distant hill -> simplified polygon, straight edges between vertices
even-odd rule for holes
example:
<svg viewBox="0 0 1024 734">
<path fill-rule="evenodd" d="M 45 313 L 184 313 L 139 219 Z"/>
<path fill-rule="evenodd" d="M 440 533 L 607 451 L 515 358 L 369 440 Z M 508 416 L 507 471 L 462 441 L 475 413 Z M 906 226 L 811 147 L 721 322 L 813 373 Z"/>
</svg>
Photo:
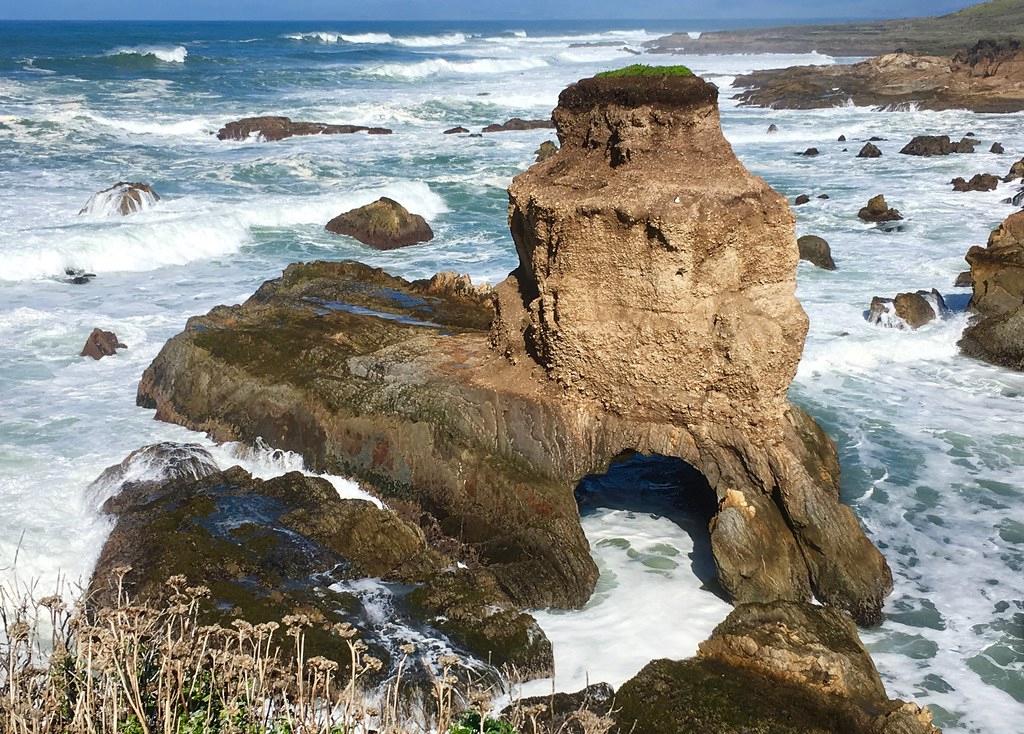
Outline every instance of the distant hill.
<svg viewBox="0 0 1024 734">
<path fill-rule="evenodd" d="M 1024 0 L 991 0 L 954 13 L 936 17 L 823 25 L 802 25 L 771 28 L 708 32 L 693 40 L 685 33 L 672 34 L 650 42 L 649 47 L 652 52 L 706 54 L 729 53 L 806 53 L 814 51 L 833 56 L 873 56 L 902 49 L 915 54 L 949 55 L 960 49 L 972 46 L 981 39 L 1003 40 L 1012 39 L 1024 41 Z"/>
</svg>

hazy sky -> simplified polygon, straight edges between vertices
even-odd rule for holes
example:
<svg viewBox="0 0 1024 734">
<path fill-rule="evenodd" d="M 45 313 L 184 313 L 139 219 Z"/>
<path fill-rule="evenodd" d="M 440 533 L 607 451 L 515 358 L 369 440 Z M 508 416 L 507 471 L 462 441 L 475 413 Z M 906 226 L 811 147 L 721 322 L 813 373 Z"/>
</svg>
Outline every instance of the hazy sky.
<svg viewBox="0 0 1024 734">
<path fill-rule="evenodd" d="M 218 19 L 283 20 L 357 19 L 362 20 L 475 19 L 574 19 L 650 18 L 669 19 L 762 18 L 805 18 L 900 17 L 948 12 L 974 3 L 970 0 L 565 0 L 350 0 L 0 0 L 0 19 L 165 19 L 214 20 Z"/>
</svg>

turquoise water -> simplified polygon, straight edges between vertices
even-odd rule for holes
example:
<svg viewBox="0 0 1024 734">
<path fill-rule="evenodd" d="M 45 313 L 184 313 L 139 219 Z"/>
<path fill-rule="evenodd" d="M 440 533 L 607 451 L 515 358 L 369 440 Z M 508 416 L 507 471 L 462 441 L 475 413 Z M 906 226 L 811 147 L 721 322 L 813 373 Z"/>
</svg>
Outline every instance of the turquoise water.
<svg viewBox="0 0 1024 734">
<path fill-rule="evenodd" d="M 547 117 L 564 85 L 601 69 L 635 62 L 642 43 L 668 30 L 701 28 L 618 22 L 611 24 L 301 24 L 0 24 L 0 383 L 0 569 L 17 555 L 19 577 L 86 579 L 108 529 L 89 484 L 106 467 L 141 445 L 158 440 L 202 440 L 133 406 L 138 378 L 165 340 L 182 329 L 187 316 L 243 299 L 292 260 L 355 257 L 414 278 L 447 268 L 495 283 L 516 264 L 507 228 L 505 188 L 552 132 L 543 130 L 471 138 L 439 134 L 455 124 L 475 128 L 513 116 Z M 965 360 L 954 347 L 966 317 L 962 312 L 913 334 L 871 326 L 861 316 L 872 296 L 931 286 L 949 295 L 965 251 L 1010 212 L 1005 192 L 954 194 L 947 181 L 979 172 L 1003 173 L 1024 151 L 1021 115 L 978 116 L 968 113 L 878 113 L 850 107 L 811 112 L 744 111 L 727 98 L 733 75 L 755 68 L 834 60 L 819 56 L 641 57 L 647 63 L 686 63 L 721 86 L 724 131 L 745 164 L 787 195 L 829 193 L 796 210 L 799 231 L 828 238 L 840 270 L 830 274 L 801 264 L 798 294 L 811 319 L 811 333 L 792 393 L 839 441 L 846 496 L 897 574 L 885 626 L 864 634 L 891 693 L 927 702 L 948 731 L 1002 732 L 1024 713 L 1024 376 Z M 544 615 L 558 655 L 579 670 L 592 646 L 618 624 L 634 652 L 685 656 L 727 610 L 705 595 L 689 564 L 659 560 L 652 584 L 650 555 L 672 560 L 693 546 L 684 530 L 643 514 L 618 510 L 590 514 L 585 522 L 602 569 L 601 594 L 579 617 Z M 437 237 L 426 245 L 380 254 L 322 231 L 328 218 L 382 195 L 390 195 L 429 220 Z M 388 126 L 394 135 L 300 138 L 271 144 L 217 141 L 212 133 L 229 120 L 253 114 L 286 114 L 296 119 Z M 969 132 L 1004 143 L 1008 153 L 911 160 L 895 153 L 912 134 Z M 120 180 L 146 180 L 163 197 L 156 207 L 124 219 L 77 214 L 92 194 Z M 907 231 L 889 236 L 859 224 L 854 213 L 879 191 L 907 215 Z M 129 347 L 115 358 L 89 363 L 76 356 L 93 326 L 113 329 Z M 257 452 L 241 456 L 221 448 L 219 462 L 243 461 L 267 475 L 295 466 L 295 458 Z M 639 656 L 609 653 L 593 669 L 614 682 L 629 676 Z M 861 138 L 884 136 L 878 160 L 855 160 Z M 67 266 L 97 274 L 87 286 L 63 282 Z M 672 609 L 703 611 L 644 614 L 671 594 Z M 810 160 L 793 154 L 813 144 L 823 154 Z"/>
</svg>

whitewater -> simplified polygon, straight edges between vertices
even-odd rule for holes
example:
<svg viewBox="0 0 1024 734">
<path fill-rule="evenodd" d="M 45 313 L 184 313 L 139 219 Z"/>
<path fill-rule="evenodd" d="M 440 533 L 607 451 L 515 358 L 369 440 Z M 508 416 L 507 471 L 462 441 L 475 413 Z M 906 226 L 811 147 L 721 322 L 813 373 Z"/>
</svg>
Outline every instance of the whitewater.
<svg viewBox="0 0 1024 734">
<path fill-rule="evenodd" d="M 788 197 L 811 194 L 811 203 L 795 208 L 798 232 L 828 239 L 839 269 L 828 273 L 801 262 L 797 293 L 810 318 L 810 334 L 790 397 L 813 415 L 837 442 L 842 466 L 842 491 L 893 568 L 895 584 L 881 628 L 861 632 L 891 694 L 927 704 L 945 731 L 995 734 L 1014 729 L 1024 710 L 1024 376 L 962 358 L 957 351 L 968 291 L 952 288 L 966 251 L 1012 211 L 1005 192 L 953 193 L 948 181 L 982 171 L 1001 174 L 1024 153 L 1022 116 L 959 112 L 875 112 L 850 106 L 809 112 L 741 109 L 730 99 L 735 75 L 758 68 L 843 61 L 819 55 L 654 56 L 642 44 L 666 32 L 708 30 L 698 24 L 460 23 L 0 24 L 0 371 L 0 581 L 35 579 L 46 589 L 59 578 L 85 583 L 111 524 L 99 511 L 107 490 L 91 484 L 103 470 L 147 443 L 174 441 L 204 444 L 223 468 L 238 463 L 264 478 L 302 467 L 301 458 L 266 447 L 214 446 L 204 436 L 158 421 L 134 403 L 140 373 L 191 315 L 243 300 L 292 261 L 355 258 L 413 279 L 452 269 L 495 284 L 517 264 L 506 222 L 506 187 L 552 130 L 503 133 L 474 138 L 440 134 L 458 124 L 474 130 L 513 117 L 547 117 L 565 85 L 597 71 L 633 63 L 685 63 L 720 87 L 723 129 L 744 164 Z M 589 480 L 580 492 L 583 523 L 602 574 L 594 598 L 582 611 L 537 610 L 537 618 L 555 645 L 556 678 L 531 684 L 530 692 L 577 689 L 588 682 L 622 683 L 652 658 L 689 656 L 730 609 L 708 581 L 703 534 L 671 483 L 650 472 Z M 386 194 L 427 218 L 437 236 L 428 244 L 386 253 L 323 232 L 327 219 Z M 218 141 L 213 133 L 227 121 L 256 114 L 393 128 L 393 136 L 323 136 L 270 143 Z M 946 296 L 954 314 L 915 333 L 869 325 L 863 315 L 873 296 L 934 287 Z M 914 134 L 967 134 L 1008 151 L 922 159 L 895 154 Z M 128 218 L 89 198 L 120 181 L 145 181 L 162 197 Z M 856 211 L 879 192 L 906 215 L 906 231 L 887 234 L 858 222 Z M 115 331 L 129 349 L 97 363 L 77 356 L 88 333 L 96 326 Z M 881 137 L 882 158 L 863 161 L 852 156 L 871 135 Z M 329 477 L 344 496 L 367 497 L 353 481 Z M 86 285 L 66 283 L 68 268 L 97 275 Z M 822 152 L 815 159 L 796 155 L 812 145 Z"/>
</svg>

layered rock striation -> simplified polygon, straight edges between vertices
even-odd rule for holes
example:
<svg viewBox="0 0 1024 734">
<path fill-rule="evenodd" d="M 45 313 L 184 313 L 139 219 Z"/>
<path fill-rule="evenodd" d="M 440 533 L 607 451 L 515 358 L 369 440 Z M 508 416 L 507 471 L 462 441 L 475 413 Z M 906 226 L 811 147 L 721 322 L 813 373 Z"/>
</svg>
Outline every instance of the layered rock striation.
<svg viewBox="0 0 1024 734">
<path fill-rule="evenodd" d="M 839 496 L 835 447 L 813 420 L 786 400 L 807 331 L 807 319 L 795 297 L 796 245 L 793 217 L 784 199 L 741 165 L 720 131 L 716 88 L 696 77 L 588 78 L 562 91 L 554 116 L 561 148 L 516 178 L 510 189 L 510 227 L 521 264 L 491 295 L 452 275 L 412 283 L 356 263 L 295 264 L 240 306 L 215 308 L 168 342 L 141 379 L 138 403 L 157 409 L 157 417 L 209 432 L 218 439 L 256 440 L 302 453 L 310 466 L 357 477 L 391 500 L 409 504 L 436 536 L 470 550 L 514 603 L 530 606 L 581 606 L 598 578 L 572 495 L 578 481 L 626 451 L 677 456 L 701 471 L 719 500 L 710 537 L 720 583 L 735 602 L 817 599 L 848 610 L 862 623 L 875 623 L 891 583 L 890 570 Z"/>
</svg>

